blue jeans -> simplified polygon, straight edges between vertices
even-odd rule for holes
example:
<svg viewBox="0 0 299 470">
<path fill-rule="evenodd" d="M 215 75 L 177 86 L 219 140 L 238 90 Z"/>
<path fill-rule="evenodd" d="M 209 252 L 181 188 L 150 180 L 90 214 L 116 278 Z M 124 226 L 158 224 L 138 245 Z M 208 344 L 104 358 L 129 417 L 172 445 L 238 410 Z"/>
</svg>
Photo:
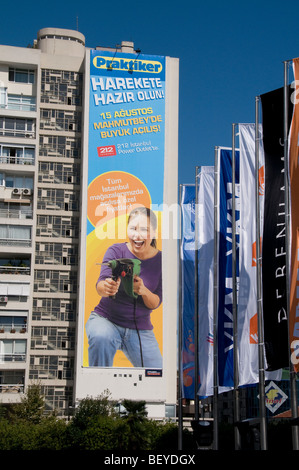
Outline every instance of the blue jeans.
<svg viewBox="0 0 299 470">
<path fill-rule="evenodd" d="M 86 330 L 89 346 L 88 350 L 89 362 L 89 366 L 108 367 L 112 367 L 115 354 L 117 350 L 122 350 L 134 367 L 142 367 L 141 352 L 142 350 L 143 367 L 150 368 L 162 368 L 162 358 L 156 338 L 152 330 L 139 330 L 141 345 L 141 349 L 137 330 L 122 327 L 115 324 L 94 312 L 92 312 L 86 324 Z"/>
</svg>

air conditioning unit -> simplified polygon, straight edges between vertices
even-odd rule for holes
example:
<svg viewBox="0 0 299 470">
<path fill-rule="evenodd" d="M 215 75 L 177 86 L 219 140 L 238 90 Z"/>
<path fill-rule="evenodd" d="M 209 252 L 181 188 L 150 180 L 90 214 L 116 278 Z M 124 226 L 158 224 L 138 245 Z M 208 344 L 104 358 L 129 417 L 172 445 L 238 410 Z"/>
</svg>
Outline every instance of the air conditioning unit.
<svg viewBox="0 0 299 470">
<path fill-rule="evenodd" d="M 21 194 L 22 191 L 21 188 L 13 188 L 12 193 L 13 195 L 17 195 Z"/>
<path fill-rule="evenodd" d="M 8 297 L 6 296 L 0 296 L 0 303 L 7 303 L 8 301 Z"/>
<path fill-rule="evenodd" d="M 32 190 L 29 188 L 24 188 L 22 192 L 22 194 L 28 196 L 32 194 Z"/>
</svg>

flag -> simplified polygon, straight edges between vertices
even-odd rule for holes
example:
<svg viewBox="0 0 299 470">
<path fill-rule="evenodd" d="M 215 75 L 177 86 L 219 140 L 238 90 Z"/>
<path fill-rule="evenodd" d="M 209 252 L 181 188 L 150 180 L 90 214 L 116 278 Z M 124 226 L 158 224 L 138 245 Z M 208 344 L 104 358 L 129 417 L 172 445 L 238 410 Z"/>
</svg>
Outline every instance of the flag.
<svg viewBox="0 0 299 470">
<path fill-rule="evenodd" d="M 288 355 L 288 329 L 287 306 L 286 247 L 286 217 L 284 169 L 284 150 L 283 87 L 265 94 L 261 96 L 264 156 L 265 160 L 265 182 L 263 239 L 262 248 L 262 279 L 263 301 L 264 334 L 267 370 L 272 371 L 288 366 L 289 362 Z"/>
<path fill-rule="evenodd" d="M 180 244 L 182 291 L 182 349 L 181 353 L 182 367 L 182 375 L 181 379 L 182 387 L 182 394 L 184 398 L 190 399 L 194 399 L 194 356 L 195 352 L 194 329 L 194 311 L 195 307 L 194 300 L 195 274 L 195 185 L 182 185 L 181 202 L 181 240 Z"/>
<path fill-rule="evenodd" d="M 258 331 L 257 290 L 256 227 L 257 216 L 256 211 L 256 186 L 255 179 L 256 167 L 255 142 L 256 124 L 239 124 L 240 168 L 240 243 L 239 252 L 240 267 L 238 299 L 238 326 L 239 368 L 239 386 L 253 384 L 259 382 Z M 258 219 L 262 228 L 264 197 L 264 155 L 262 137 L 262 127 L 260 123 L 258 132 L 259 146 L 259 166 L 258 175 L 259 185 L 258 192 L 260 211 Z M 273 372 L 266 372 L 266 380 L 281 380 L 281 370 Z M 260 235 L 262 239 L 262 229 Z"/>
<path fill-rule="evenodd" d="M 217 251 L 218 275 L 218 370 L 219 386 L 226 387 L 233 387 L 234 383 L 234 353 L 233 316 L 233 287 L 232 268 L 233 264 L 232 223 L 233 219 L 232 208 L 232 149 L 219 148 L 218 169 L 219 176 L 218 197 L 219 211 L 218 209 L 219 240 Z M 238 279 L 239 227 L 239 152 L 235 150 L 235 168 L 236 172 L 235 177 L 235 197 L 236 243 L 236 275 Z"/>
<path fill-rule="evenodd" d="M 200 398 L 213 395 L 213 362 L 214 358 L 213 337 L 213 297 L 214 275 L 214 167 L 204 166 L 200 168 L 198 191 L 198 209 L 197 213 L 198 231 L 198 246 L 199 250 L 198 263 L 198 277 L 199 281 L 198 304 L 198 348 L 199 378 L 199 387 L 198 394 Z"/>
<path fill-rule="evenodd" d="M 293 67 L 295 82 L 295 90 L 291 96 L 291 101 L 289 105 L 293 111 L 289 140 L 289 169 L 290 191 L 291 235 L 290 264 L 290 309 L 289 316 L 291 360 L 294 366 L 295 371 L 299 373 L 299 274 L 299 206 L 299 167 L 298 156 L 299 120 L 299 103 L 298 99 L 299 79 L 299 58 L 293 59 Z"/>
<path fill-rule="evenodd" d="M 238 308 L 238 333 L 239 355 L 239 385 L 258 383 L 258 329 L 257 306 L 257 294 L 256 231 L 256 198 L 255 175 L 255 124 L 239 124 L 240 168 L 240 264 Z M 263 196 L 263 164 L 259 170 L 260 178 L 259 193 L 261 199 Z"/>
</svg>

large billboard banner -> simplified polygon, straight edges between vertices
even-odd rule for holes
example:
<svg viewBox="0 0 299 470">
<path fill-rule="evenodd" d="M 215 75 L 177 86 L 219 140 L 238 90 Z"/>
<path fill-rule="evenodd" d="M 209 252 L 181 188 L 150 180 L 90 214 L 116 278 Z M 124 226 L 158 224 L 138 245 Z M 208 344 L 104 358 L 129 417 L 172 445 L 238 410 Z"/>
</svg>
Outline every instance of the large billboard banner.
<svg viewBox="0 0 299 470">
<path fill-rule="evenodd" d="M 162 369 L 163 354 L 162 291 L 162 249 L 161 232 L 164 172 L 165 106 L 165 57 L 90 50 L 89 140 L 88 173 L 86 261 L 85 284 L 85 329 L 83 367 L 139 367 Z"/>
</svg>

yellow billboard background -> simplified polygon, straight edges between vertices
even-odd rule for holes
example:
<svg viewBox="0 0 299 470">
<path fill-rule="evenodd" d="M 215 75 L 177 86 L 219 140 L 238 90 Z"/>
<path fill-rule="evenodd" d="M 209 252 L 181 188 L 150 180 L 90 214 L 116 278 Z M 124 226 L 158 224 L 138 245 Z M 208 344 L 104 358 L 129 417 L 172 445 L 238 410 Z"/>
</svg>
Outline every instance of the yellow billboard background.
<svg viewBox="0 0 299 470">
<path fill-rule="evenodd" d="M 83 367 L 88 367 L 88 342 L 85 330 L 85 326 L 90 314 L 101 299 L 96 290 L 96 285 L 100 272 L 101 267 L 98 263 L 102 262 L 105 253 L 108 247 L 116 243 L 122 243 L 128 241 L 122 237 L 126 232 L 128 216 L 130 209 L 126 211 L 121 211 L 112 218 L 104 217 L 102 222 L 97 217 L 96 228 L 86 236 L 86 259 L 85 282 L 85 298 L 84 331 L 83 360 Z M 157 309 L 152 311 L 151 319 L 154 329 L 154 333 L 158 342 L 162 356 L 163 354 L 163 302 Z M 133 367 L 122 351 L 118 351 L 115 356 L 113 367 Z M 143 194 L 136 198 L 134 205 L 143 205 L 150 208 L 150 196 L 147 189 Z M 155 212 L 158 221 L 157 236 L 157 249 L 162 250 L 161 228 L 162 226 L 162 216 L 161 212 Z M 134 176 L 128 174 L 127 181 L 133 182 Z M 136 178 L 138 187 L 142 186 L 146 189 L 140 180 Z M 125 173 L 122 172 L 122 179 L 126 177 Z M 90 221 L 92 224 L 94 220 L 89 216 Z M 120 233 L 122 238 L 117 238 Z M 93 203 L 93 209 L 97 206 Z M 91 183 L 94 188 L 94 181 Z M 116 175 L 114 174 L 114 180 Z"/>
</svg>

